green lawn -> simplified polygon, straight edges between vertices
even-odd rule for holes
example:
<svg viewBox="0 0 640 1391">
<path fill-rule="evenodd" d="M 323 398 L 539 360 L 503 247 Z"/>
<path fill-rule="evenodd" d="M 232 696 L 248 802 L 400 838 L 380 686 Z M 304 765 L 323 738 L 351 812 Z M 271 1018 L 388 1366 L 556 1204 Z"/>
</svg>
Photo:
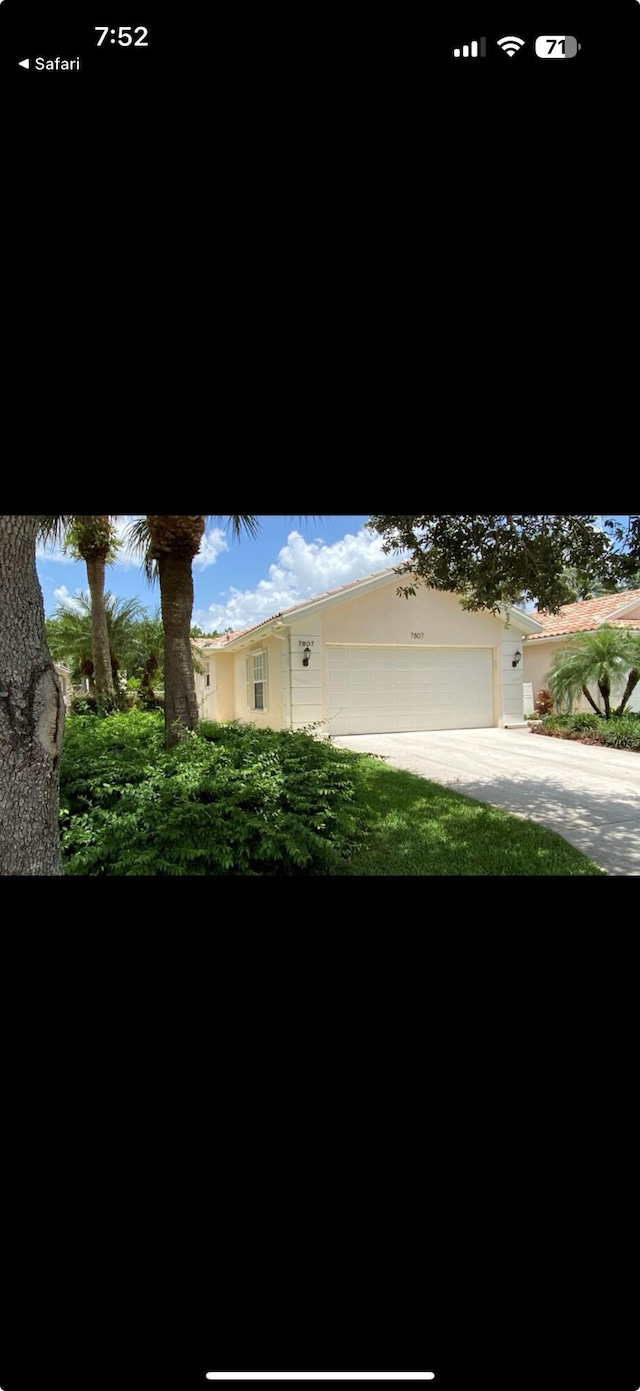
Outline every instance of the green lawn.
<svg viewBox="0 0 640 1391">
<path fill-rule="evenodd" d="M 600 875 L 604 872 L 556 833 L 404 771 L 397 770 L 376 759 L 360 755 L 361 795 L 374 824 L 365 846 L 351 858 L 339 873 L 353 875 L 542 875 Z"/>
</svg>

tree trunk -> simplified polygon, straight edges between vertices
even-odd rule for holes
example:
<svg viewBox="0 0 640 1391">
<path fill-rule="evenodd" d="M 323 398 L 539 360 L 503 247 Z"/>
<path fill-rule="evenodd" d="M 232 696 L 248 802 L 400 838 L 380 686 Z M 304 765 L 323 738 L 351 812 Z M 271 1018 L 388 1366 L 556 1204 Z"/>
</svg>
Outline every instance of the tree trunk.
<svg viewBox="0 0 640 1391">
<path fill-rule="evenodd" d="M 611 715 L 610 704 L 610 683 L 605 679 L 600 679 L 597 684 L 604 703 L 605 711 L 605 719 L 609 719 Z"/>
<path fill-rule="evenodd" d="M 602 712 L 597 705 L 593 699 L 585 683 L 582 687 L 583 694 L 587 700 L 591 705 L 596 714 L 600 717 L 602 717 Z"/>
<path fill-rule="evenodd" d="M 199 722 L 190 632 L 194 597 L 191 550 L 161 553 L 158 560 L 162 618 L 165 638 L 165 726 L 166 744 L 168 748 L 179 742 L 187 730 L 197 730 Z"/>
<path fill-rule="evenodd" d="M 96 694 L 99 708 L 107 712 L 115 706 L 115 695 L 112 674 L 110 648 L 104 599 L 105 585 L 105 559 L 103 555 L 95 554 L 85 559 L 91 602 L 92 649 L 94 667 Z"/>
<path fill-rule="evenodd" d="M 0 875 L 62 875 L 59 841 L 59 764 L 63 737 L 65 708 L 60 684 L 46 644 L 43 601 L 36 570 L 35 548 L 38 517 L 23 515 L 0 515 Z"/>
<path fill-rule="evenodd" d="M 615 713 L 618 716 L 622 715 L 631 696 L 640 679 L 640 669 L 632 669 L 629 674 L 622 700 Z"/>
</svg>

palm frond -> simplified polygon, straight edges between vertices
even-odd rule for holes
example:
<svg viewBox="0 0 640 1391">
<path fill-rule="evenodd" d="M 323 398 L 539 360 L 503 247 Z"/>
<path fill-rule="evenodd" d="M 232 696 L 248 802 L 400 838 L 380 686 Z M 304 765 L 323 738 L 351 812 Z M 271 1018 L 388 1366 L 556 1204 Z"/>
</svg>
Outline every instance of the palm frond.
<svg viewBox="0 0 640 1391">
<path fill-rule="evenodd" d="M 123 540 L 125 548 L 130 549 L 135 556 L 140 560 L 142 573 L 149 584 L 154 585 L 158 579 L 158 569 L 157 562 L 150 557 L 151 535 L 147 517 L 143 516 L 137 518 L 127 526 L 124 533 Z"/>
<path fill-rule="evenodd" d="M 581 633 L 556 653 L 549 672 L 549 687 L 558 707 L 571 709 L 586 687 L 603 685 L 611 689 L 621 687 L 628 678 L 630 671 L 640 666 L 640 637 L 637 632 L 604 625 L 596 631 Z"/>
<path fill-rule="evenodd" d="M 63 544 L 69 531 L 74 528 L 91 523 L 94 518 L 90 515 L 69 514 L 59 515 L 43 515 L 38 515 L 38 538 L 46 543 Z M 117 515 L 113 514 L 108 518 L 112 523 L 120 519 Z"/>
<path fill-rule="evenodd" d="M 211 515 L 205 516 L 205 522 L 211 522 L 218 525 L 226 522 L 226 528 L 232 532 L 234 539 L 240 539 L 245 534 L 252 539 L 256 538 L 260 530 L 260 520 L 258 516 L 247 514 L 237 514 L 225 517 L 220 515 Z"/>
<path fill-rule="evenodd" d="M 245 534 L 251 539 L 255 539 L 259 535 L 261 523 L 259 516 L 251 514 L 238 514 L 225 517 L 218 515 L 207 515 L 204 520 L 218 525 L 226 521 L 227 529 L 231 529 L 234 539 L 241 539 Z M 288 519 L 292 521 L 297 520 L 301 522 L 322 522 L 322 516 L 318 515 L 299 514 Z"/>
<path fill-rule="evenodd" d="M 38 515 L 38 538 L 46 544 L 62 544 L 68 529 L 74 522 L 75 517 L 68 515 Z"/>
</svg>

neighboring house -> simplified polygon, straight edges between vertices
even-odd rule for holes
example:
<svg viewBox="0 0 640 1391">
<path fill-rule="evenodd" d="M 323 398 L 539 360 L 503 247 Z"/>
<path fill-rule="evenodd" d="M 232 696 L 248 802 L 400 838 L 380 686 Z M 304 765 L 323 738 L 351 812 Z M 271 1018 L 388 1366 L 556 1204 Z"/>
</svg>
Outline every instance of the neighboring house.
<svg viewBox="0 0 640 1391">
<path fill-rule="evenodd" d="M 247 629 L 219 638 L 193 640 L 205 672 L 195 675 L 201 718 L 223 721 L 236 719 L 278 729 L 316 726 L 329 735 L 502 726 L 523 723 L 522 655 L 525 635 L 541 631 L 537 619 L 513 608 L 500 615 L 464 611 L 455 595 L 422 588 L 410 599 L 396 594 L 400 579 L 392 567 L 293 606 Z"/>
<path fill-rule="evenodd" d="M 63 664 L 54 662 L 54 667 L 60 681 L 65 704 L 68 707 L 73 697 L 73 690 L 70 670 Z"/>
<path fill-rule="evenodd" d="M 640 629 L 640 589 L 605 595 L 597 599 L 580 601 L 564 606 L 556 616 L 540 612 L 533 615 L 541 625 L 543 631 L 528 635 L 524 651 L 524 682 L 531 682 L 534 702 L 538 691 L 548 688 L 548 672 L 555 654 L 570 643 L 571 639 L 581 633 L 595 630 L 605 624 L 620 628 Z M 640 685 L 634 691 L 627 709 L 640 711 Z M 588 710 L 592 709 L 582 696 L 577 708 Z M 598 690 L 593 688 L 594 698 L 599 701 Z"/>
</svg>

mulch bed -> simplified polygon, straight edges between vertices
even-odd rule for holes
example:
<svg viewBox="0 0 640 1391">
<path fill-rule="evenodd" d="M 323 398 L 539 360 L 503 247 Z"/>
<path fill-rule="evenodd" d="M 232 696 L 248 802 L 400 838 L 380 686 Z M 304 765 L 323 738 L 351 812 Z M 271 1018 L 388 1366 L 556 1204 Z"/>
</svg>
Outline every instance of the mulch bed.
<svg viewBox="0 0 640 1391">
<path fill-rule="evenodd" d="M 640 750 L 625 746 L 621 747 L 610 744 L 595 734 L 568 731 L 550 730 L 539 727 L 534 724 L 530 724 L 531 732 L 542 736 L 574 741 L 588 745 L 611 748 L 617 751 L 640 753 Z"/>
</svg>

